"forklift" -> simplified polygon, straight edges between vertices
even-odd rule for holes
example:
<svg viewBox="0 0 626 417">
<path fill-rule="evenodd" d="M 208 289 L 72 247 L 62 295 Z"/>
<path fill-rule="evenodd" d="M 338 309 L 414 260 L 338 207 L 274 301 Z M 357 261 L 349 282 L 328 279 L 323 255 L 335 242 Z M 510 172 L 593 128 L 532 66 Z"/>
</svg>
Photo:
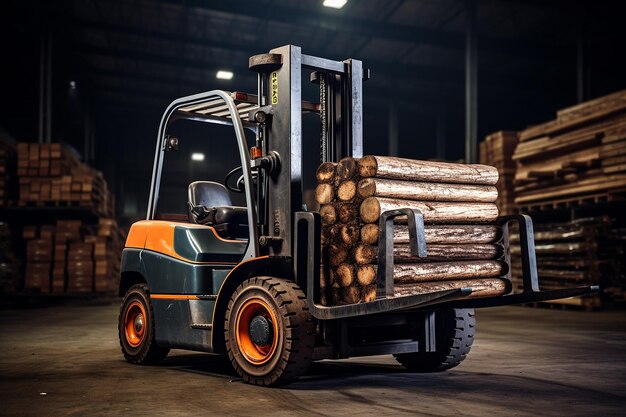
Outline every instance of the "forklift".
<svg viewBox="0 0 626 417">
<path fill-rule="evenodd" d="M 475 331 L 475 308 L 525 303 L 578 296 L 599 291 L 597 286 L 541 291 L 539 287 L 534 246 L 532 220 L 525 214 L 498 218 L 504 250 L 503 261 L 509 264 L 508 224 L 519 224 L 524 291 L 499 297 L 468 299 L 471 287 L 394 298 L 393 265 L 393 218 L 407 216 L 413 254 L 425 257 L 424 219 L 419 210 L 402 209 L 385 212 L 381 215 L 376 300 L 364 303 L 330 306 L 320 304 L 320 215 L 303 204 L 303 159 L 303 155 L 302 112 L 320 114 L 320 162 L 363 157 L 362 84 L 370 75 L 359 59 L 339 61 L 303 54 L 298 46 L 286 45 L 249 58 L 249 69 L 258 74 L 257 94 L 214 90 L 177 99 L 168 106 L 159 125 L 146 219 L 132 224 L 122 255 L 119 294 L 123 298 L 119 316 L 119 340 L 126 361 L 136 364 L 156 364 L 165 358 L 171 348 L 225 354 L 246 383 L 272 387 L 294 381 L 316 360 L 392 354 L 404 367 L 414 372 L 442 371 L 458 365 L 470 351 Z M 177 119 L 233 126 L 234 136 L 237 146 L 240 163 L 220 182 L 200 178 L 188 185 L 188 212 L 183 215 L 162 213 L 157 209 L 165 155 L 178 149 L 178 139 L 168 133 L 169 125 Z M 319 104 L 302 100 L 302 74 L 320 86 Z M 244 194 L 246 207 L 233 206 L 230 192 Z M 248 148 L 244 129 L 254 132 L 255 147 Z"/>
</svg>

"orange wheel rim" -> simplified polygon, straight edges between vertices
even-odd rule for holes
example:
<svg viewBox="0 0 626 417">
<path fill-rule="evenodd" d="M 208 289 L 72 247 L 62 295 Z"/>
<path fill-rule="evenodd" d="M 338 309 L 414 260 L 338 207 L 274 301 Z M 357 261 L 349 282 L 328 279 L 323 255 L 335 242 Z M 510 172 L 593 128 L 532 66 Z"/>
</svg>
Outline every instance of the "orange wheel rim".
<svg viewBox="0 0 626 417">
<path fill-rule="evenodd" d="M 243 356 L 251 363 L 255 365 L 262 365 L 271 359 L 276 349 L 278 342 L 278 326 L 275 313 L 266 302 L 259 298 L 253 298 L 246 301 L 240 308 L 237 313 L 235 328 L 236 338 L 239 349 Z M 254 342 L 250 332 L 250 327 L 253 320 L 258 317 L 262 317 L 267 321 L 270 326 L 270 335 L 268 343 L 260 344 Z"/>
<path fill-rule="evenodd" d="M 126 309 L 124 321 L 124 328 L 126 339 L 131 347 L 138 347 L 142 342 L 145 336 L 146 317 L 147 317 L 143 304 L 138 301 L 133 301 Z"/>
</svg>

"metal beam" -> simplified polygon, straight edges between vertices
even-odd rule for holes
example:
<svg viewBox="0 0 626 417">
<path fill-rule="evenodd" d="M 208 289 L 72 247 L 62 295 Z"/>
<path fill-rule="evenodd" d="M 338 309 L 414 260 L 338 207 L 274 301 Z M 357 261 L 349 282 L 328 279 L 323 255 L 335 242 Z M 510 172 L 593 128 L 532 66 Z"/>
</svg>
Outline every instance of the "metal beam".
<svg viewBox="0 0 626 417">
<path fill-rule="evenodd" d="M 477 33 L 476 0 L 465 0 L 466 34 L 466 50 L 465 73 L 466 77 L 465 82 L 466 91 L 465 112 L 465 163 L 476 163 L 477 161 L 477 97 L 477 72 L 478 68 L 477 45 Z"/>
<path fill-rule="evenodd" d="M 284 5 L 274 7 L 258 2 L 248 2 L 244 4 L 230 0 L 213 0 L 209 2 L 202 0 L 185 0 L 182 5 L 180 0 L 164 0 L 165 3 L 187 7 L 216 11 L 250 18 L 262 21 L 279 23 L 299 28 L 303 27 L 321 31 L 330 31 L 368 37 L 373 33 L 379 38 L 403 42 L 419 43 L 432 45 L 443 48 L 460 50 L 464 48 L 464 34 L 447 30 L 388 23 L 374 20 L 352 17 L 345 14 L 338 14 L 330 10 L 309 8 L 305 9 L 289 7 Z M 531 57 L 537 57 L 543 60 L 558 61 L 568 55 L 567 47 L 522 39 L 481 36 L 481 46 L 484 50 L 509 55 L 521 55 Z"/>
<path fill-rule="evenodd" d="M 193 36 L 165 33 L 158 31 L 143 28 L 139 29 L 115 23 L 108 23 L 82 20 L 75 23 L 75 27 L 84 30 L 97 30 L 127 35 L 154 39 L 183 45 L 217 49 L 230 53 L 239 53 L 247 57 L 262 52 L 251 48 L 218 40 L 210 40 Z M 381 75 L 394 79 L 401 77 L 430 81 L 441 81 L 452 84 L 461 84 L 464 75 L 461 69 L 411 64 L 367 59 L 363 62 L 367 68 L 371 69 L 374 76 Z M 536 89 L 555 88 L 555 79 L 543 73 L 530 75 L 513 76 L 487 70 L 484 74 L 482 83 L 516 89 Z M 325 55 L 324 51 L 306 50 L 307 53 L 314 55 Z M 172 57 L 169 64 L 174 65 L 177 58 Z M 180 58 L 179 63 L 183 64 L 190 61 Z M 97 50 L 103 50 L 99 46 Z M 134 57 L 127 55 L 129 59 Z"/>
</svg>

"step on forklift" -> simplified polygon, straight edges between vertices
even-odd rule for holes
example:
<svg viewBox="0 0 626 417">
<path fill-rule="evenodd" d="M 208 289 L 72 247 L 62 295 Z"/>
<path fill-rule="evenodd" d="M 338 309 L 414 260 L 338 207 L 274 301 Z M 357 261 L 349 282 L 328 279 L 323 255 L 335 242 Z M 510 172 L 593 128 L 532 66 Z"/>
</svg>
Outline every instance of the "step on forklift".
<svg viewBox="0 0 626 417">
<path fill-rule="evenodd" d="M 370 75 L 359 60 L 336 61 L 304 54 L 298 46 L 288 45 L 249 58 L 249 69 L 258 73 L 257 95 L 216 90 L 180 98 L 169 104 L 159 125 L 146 220 L 132 224 L 122 255 L 119 294 L 123 298 L 119 318 L 119 340 L 126 360 L 135 364 L 156 364 L 165 358 L 171 348 L 227 354 L 236 372 L 248 383 L 267 386 L 289 383 L 305 372 L 313 360 L 391 354 L 411 372 L 429 372 L 450 369 L 464 360 L 471 347 L 475 330 L 474 308 L 516 304 L 578 296 L 598 291 L 596 286 L 543 291 L 539 289 L 531 219 L 523 214 L 498 218 L 504 250 L 503 260 L 509 265 L 508 224 L 519 223 L 524 292 L 490 298 L 466 299 L 472 289 L 465 288 L 394 298 L 393 284 L 392 227 L 395 216 L 407 216 L 413 254 L 425 256 L 424 221 L 419 210 L 394 210 L 381 215 L 376 299 L 365 303 L 331 306 L 320 305 L 320 241 L 321 223 L 319 214 L 303 205 L 302 167 L 303 155 L 302 112 L 320 114 L 320 162 L 337 161 L 346 156 L 362 157 L 362 84 Z M 178 140 L 167 132 L 172 122 L 179 119 L 232 126 L 235 139 L 241 163 L 220 182 L 200 178 L 188 185 L 188 212 L 183 217 L 158 211 L 160 187 L 165 155 L 178 149 Z M 320 104 L 302 100 L 302 74 L 320 86 Z M 245 207 L 233 206 L 229 190 L 245 196 Z M 244 129 L 254 132 L 256 145 L 248 149 Z"/>
</svg>

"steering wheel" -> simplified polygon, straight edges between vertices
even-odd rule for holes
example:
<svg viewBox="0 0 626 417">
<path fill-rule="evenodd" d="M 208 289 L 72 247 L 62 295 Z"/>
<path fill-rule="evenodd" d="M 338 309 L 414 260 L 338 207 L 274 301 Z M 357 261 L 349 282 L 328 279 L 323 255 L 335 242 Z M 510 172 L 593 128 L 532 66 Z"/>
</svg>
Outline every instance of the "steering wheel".
<svg viewBox="0 0 626 417">
<path fill-rule="evenodd" d="M 236 193 L 243 193 L 245 189 L 244 176 L 240 175 L 236 182 L 236 184 L 234 187 L 230 185 L 231 179 L 235 174 L 243 170 L 244 169 L 240 166 L 233 169 L 225 176 L 224 183 L 225 187 L 229 190 Z"/>
</svg>

